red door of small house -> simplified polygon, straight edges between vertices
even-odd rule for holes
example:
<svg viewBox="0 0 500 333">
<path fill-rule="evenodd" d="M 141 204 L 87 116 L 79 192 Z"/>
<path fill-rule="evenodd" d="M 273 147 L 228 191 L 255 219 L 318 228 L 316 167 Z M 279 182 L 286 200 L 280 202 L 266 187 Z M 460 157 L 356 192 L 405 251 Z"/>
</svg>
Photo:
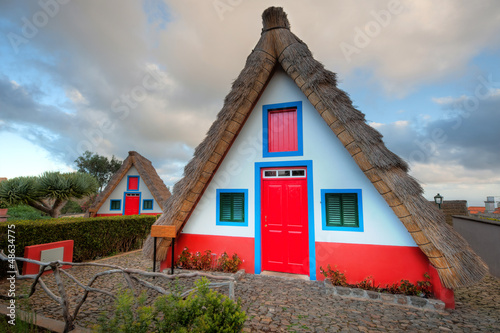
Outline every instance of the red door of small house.
<svg viewBox="0 0 500 333">
<path fill-rule="evenodd" d="M 137 215 L 139 214 L 140 200 L 140 194 L 138 193 L 126 193 L 125 196 L 125 201 L 124 214 L 127 215 Z"/>
<path fill-rule="evenodd" d="M 307 183 L 306 168 L 274 168 L 272 169 L 263 169 L 261 176 L 261 197 L 262 263 L 262 270 L 274 271 L 309 275 L 308 228 Z"/>
</svg>

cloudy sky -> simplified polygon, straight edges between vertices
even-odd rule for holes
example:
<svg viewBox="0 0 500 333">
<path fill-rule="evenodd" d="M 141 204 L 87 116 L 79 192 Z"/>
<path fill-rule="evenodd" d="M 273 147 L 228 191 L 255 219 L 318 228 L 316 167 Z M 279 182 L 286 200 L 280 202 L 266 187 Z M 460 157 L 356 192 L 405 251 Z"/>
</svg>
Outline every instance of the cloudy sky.
<svg viewBox="0 0 500 333">
<path fill-rule="evenodd" d="M 171 187 L 181 176 L 183 168 L 220 110 L 223 100 L 260 36 L 262 11 L 270 5 L 283 6 L 288 15 L 294 33 L 307 43 L 314 56 L 329 69 L 338 73 L 342 88 L 349 93 L 355 105 L 366 114 L 367 121 L 382 133 L 387 146 L 410 163 L 413 175 L 424 185 L 426 197 L 430 199 L 438 192 L 448 199 L 466 199 L 470 205 L 483 205 L 487 195 L 500 196 L 500 4 L 497 0 L 471 1 L 462 0 L 424 1 L 319 1 L 209 0 L 205 1 L 133 0 L 44 0 L 34 1 L 0 0 L 0 177 L 36 175 L 48 170 L 72 171 L 75 167 L 74 160 L 86 150 L 124 159 L 130 150 L 136 150 L 152 161 L 165 183 Z"/>
</svg>

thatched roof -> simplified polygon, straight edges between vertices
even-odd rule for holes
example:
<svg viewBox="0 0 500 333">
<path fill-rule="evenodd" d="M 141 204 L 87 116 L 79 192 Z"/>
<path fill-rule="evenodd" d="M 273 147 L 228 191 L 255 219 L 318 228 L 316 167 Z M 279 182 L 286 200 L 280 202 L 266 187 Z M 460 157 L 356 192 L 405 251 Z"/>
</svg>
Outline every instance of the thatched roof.
<svg viewBox="0 0 500 333">
<path fill-rule="evenodd" d="M 89 209 L 89 212 L 91 216 L 95 215 L 106 200 L 130 169 L 133 165 L 136 168 L 139 174 L 153 196 L 155 200 L 160 206 L 163 211 L 165 208 L 167 199 L 172 195 L 157 173 L 151 162 L 140 154 L 134 151 L 130 151 L 128 157 L 123 162 L 120 168 L 112 177 L 103 191 L 99 194 L 94 203 Z"/>
<path fill-rule="evenodd" d="M 469 285 L 481 279 L 487 271 L 487 266 L 472 250 L 463 238 L 445 223 L 444 215 L 422 196 L 422 189 L 418 182 L 408 174 L 408 164 L 385 147 L 380 133 L 366 123 L 364 114 L 354 108 L 348 95 L 337 87 L 336 74 L 325 69 L 323 65 L 314 59 L 306 44 L 291 32 L 287 17 L 282 8 L 270 7 L 263 14 L 263 27 L 260 40 L 248 57 L 244 68 L 233 84 L 230 92 L 226 97 L 222 108 L 203 141 L 196 149 L 192 159 L 185 168 L 183 177 L 174 187 L 173 195 L 168 202 L 163 214 L 155 224 L 166 225 L 175 225 L 180 232 L 202 195 L 271 78 L 275 67 L 280 66 L 298 86 L 354 159 L 358 166 L 386 201 L 410 233 L 416 243 L 437 270 L 444 286 L 451 288 Z M 163 239 L 157 246 L 157 260 L 165 259 L 170 239 Z M 152 257 L 153 241 L 149 237 L 143 249 L 146 256 Z"/>
</svg>

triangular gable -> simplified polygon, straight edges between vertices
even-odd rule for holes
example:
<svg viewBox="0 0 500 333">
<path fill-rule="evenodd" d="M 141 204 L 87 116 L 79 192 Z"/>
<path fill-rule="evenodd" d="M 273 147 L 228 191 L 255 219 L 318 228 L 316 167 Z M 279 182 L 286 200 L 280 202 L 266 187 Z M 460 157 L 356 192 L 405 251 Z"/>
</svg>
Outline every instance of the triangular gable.
<svg viewBox="0 0 500 333">
<path fill-rule="evenodd" d="M 481 279 L 487 273 L 487 266 L 472 250 L 463 238 L 445 223 L 444 215 L 440 212 L 422 196 L 422 188 L 415 179 L 408 175 L 408 165 L 400 158 L 386 148 L 378 131 L 366 124 L 364 114 L 354 108 L 348 95 L 337 87 L 336 74 L 325 69 L 323 65 L 314 59 L 307 46 L 289 30 L 290 26 L 282 8 L 270 7 L 263 14 L 263 28 L 260 40 L 247 59 L 245 67 L 235 81 L 230 92 L 225 99 L 224 105 L 203 141 L 196 149 L 193 158 L 184 169 L 184 177 L 174 186 L 174 194 L 167 204 L 165 212 L 155 224 L 166 225 L 175 225 L 179 233 L 195 207 L 269 81 L 276 66 L 280 66 L 296 84 L 342 143 L 362 171 L 382 196 L 411 235 L 415 242 L 437 270 L 444 287 L 452 288 L 469 285 Z M 157 259 L 164 260 L 171 240 L 163 239 L 157 247 Z M 153 256 L 153 241 L 149 237 L 143 249 L 147 256 Z"/>
<path fill-rule="evenodd" d="M 155 200 L 160 206 L 163 211 L 165 208 L 167 199 L 172 195 L 155 170 L 150 161 L 135 151 L 130 151 L 128 157 L 123 162 L 119 170 L 112 176 L 105 189 L 99 194 L 94 203 L 89 209 L 89 212 L 91 216 L 95 215 L 120 182 L 133 165 L 136 169 L 151 193 Z"/>
</svg>

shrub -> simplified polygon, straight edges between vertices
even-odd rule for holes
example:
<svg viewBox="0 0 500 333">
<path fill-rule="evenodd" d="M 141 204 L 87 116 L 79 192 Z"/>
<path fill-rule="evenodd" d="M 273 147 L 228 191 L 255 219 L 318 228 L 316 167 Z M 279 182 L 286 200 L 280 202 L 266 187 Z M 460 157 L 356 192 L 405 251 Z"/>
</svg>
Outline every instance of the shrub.
<svg viewBox="0 0 500 333">
<path fill-rule="evenodd" d="M 230 259 L 229 255 L 225 252 L 219 257 L 219 258 L 217 261 L 217 265 L 215 270 L 218 271 L 236 273 L 238 270 L 239 266 L 242 262 L 242 261 L 235 252 Z"/>
<path fill-rule="evenodd" d="M 192 269 L 192 254 L 189 252 L 187 247 L 183 249 L 183 250 L 179 256 L 176 263 L 176 266 L 179 267 L 186 269 Z"/>
<path fill-rule="evenodd" d="M 368 276 L 363 280 L 355 285 L 356 288 L 358 288 L 366 290 L 377 291 L 377 292 L 381 290 L 380 289 L 379 286 L 375 286 L 374 283 L 373 278 L 372 276 Z"/>
<path fill-rule="evenodd" d="M 332 270 L 330 264 L 329 266 L 328 264 L 326 272 L 321 266 L 320 268 L 320 272 L 328 279 L 329 279 L 334 286 L 348 286 L 347 281 L 345 274 L 336 269 Z M 334 267 L 337 268 L 337 266 Z"/>
<path fill-rule="evenodd" d="M 428 273 L 426 272 L 424 275 L 424 280 L 418 281 L 417 282 L 417 290 L 425 295 L 432 295 L 432 284 L 430 281 L 430 277 Z"/>
<path fill-rule="evenodd" d="M 339 286 L 364 289 L 365 290 L 370 290 L 380 292 L 386 292 L 394 294 L 399 294 L 412 295 L 424 297 L 428 297 L 432 296 L 432 284 L 430 281 L 430 277 L 427 272 L 424 275 L 424 280 L 417 281 L 416 285 L 407 280 L 402 280 L 391 285 L 385 285 L 384 287 L 380 287 L 380 285 L 374 286 L 373 276 L 369 276 L 360 282 L 355 284 L 351 284 L 347 283 L 347 279 L 344 273 L 336 269 L 331 269 L 329 264 L 326 271 L 320 266 L 320 272 L 335 286 Z"/>
<path fill-rule="evenodd" d="M 212 266 L 211 250 L 206 250 L 204 255 L 199 252 L 196 252 L 193 256 L 194 269 L 199 270 L 203 270 L 207 271 L 211 270 Z"/>
<path fill-rule="evenodd" d="M 234 273 L 238 271 L 238 269 L 242 262 L 238 255 L 234 253 L 231 258 L 225 251 L 215 262 L 215 254 L 210 251 L 212 250 L 205 250 L 203 255 L 199 252 L 192 254 L 187 247 L 183 249 L 176 262 L 176 266 L 185 269 L 189 269 L 211 271 L 217 271 Z"/>
<path fill-rule="evenodd" d="M 241 304 L 239 298 L 236 303 L 225 296 L 208 288 L 209 282 L 205 277 L 195 282 L 197 289 L 197 293 L 191 293 L 185 300 L 174 294 L 166 296 L 161 296 L 156 299 L 153 306 L 144 306 L 146 300 L 145 293 L 135 300 L 131 291 L 127 291 L 119 295 L 116 304 L 115 315 L 110 319 L 103 313 L 99 319 L 99 324 L 94 328 L 95 332 L 202 332 L 241 332 L 246 318 L 245 312 L 241 310 Z"/>
<path fill-rule="evenodd" d="M 419 280 L 416 285 L 407 280 L 402 280 L 398 283 L 395 283 L 391 285 L 386 286 L 385 291 L 395 294 L 415 295 L 416 296 L 430 297 L 432 294 L 432 284 L 430 281 L 430 277 L 427 272 L 424 275 L 424 280 Z"/>
</svg>

